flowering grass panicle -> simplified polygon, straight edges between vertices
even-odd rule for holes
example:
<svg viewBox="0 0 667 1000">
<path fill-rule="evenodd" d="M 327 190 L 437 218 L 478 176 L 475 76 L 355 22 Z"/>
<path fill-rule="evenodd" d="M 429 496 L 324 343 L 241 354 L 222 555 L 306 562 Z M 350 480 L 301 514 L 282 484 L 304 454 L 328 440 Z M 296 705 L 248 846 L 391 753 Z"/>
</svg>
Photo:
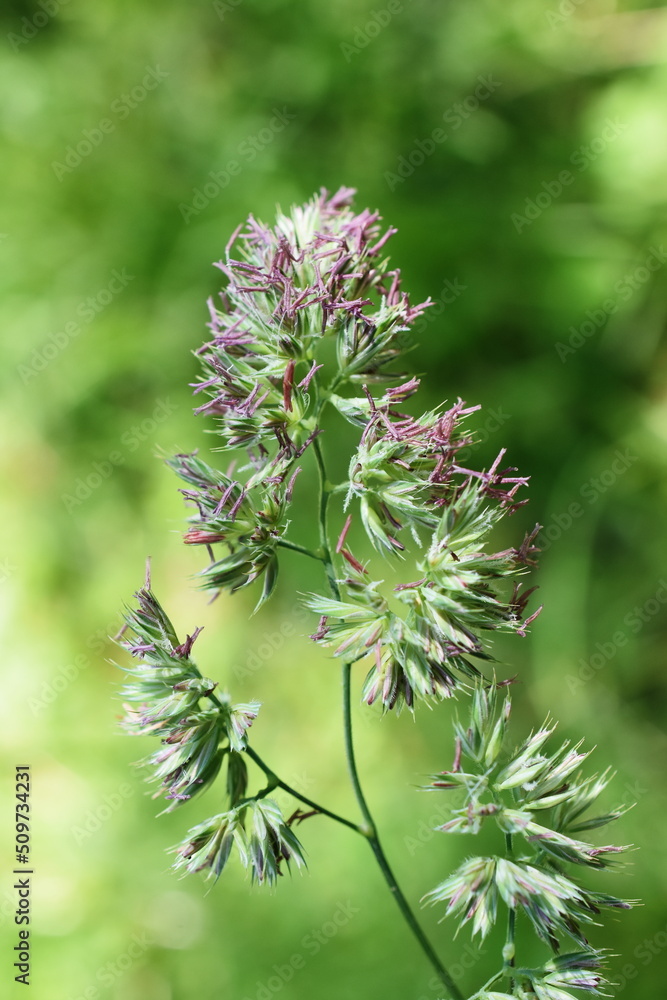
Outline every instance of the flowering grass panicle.
<svg viewBox="0 0 667 1000">
<path fill-rule="evenodd" d="M 210 305 L 210 335 L 197 353 L 203 369 L 194 389 L 200 414 L 211 421 L 223 469 L 193 451 L 168 459 L 190 511 L 184 542 L 203 552 L 199 584 L 217 593 L 257 588 L 256 613 L 275 592 L 285 549 L 319 563 L 322 585 L 304 601 L 318 619 L 311 638 L 342 666 L 344 756 L 361 821 L 350 820 L 292 788 L 258 755 L 248 738 L 260 704 L 235 704 L 200 672 L 191 656 L 198 629 L 182 643 L 146 581 L 119 641 L 136 661 L 124 690 L 127 731 L 156 737 L 161 744 L 146 762 L 172 810 L 205 791 L 224 773 L 223 806 L 191 828 L 174 851 L 177 871 L 219 877 L 234 854 L 256 883 L 273 885 L 284 872 L 305 866 L 305 853 L 294 831 L 298 823 L 319 815 L 335 820 L 367 841 L 404 919 L 451 1000 L 464 1000 L 464 990 L 440 959 L 393 874 L 365 795 L 356 759 L 350 706 L 355 682 L 366 704 L 380 703 L 386 714 L 452 697 L 472 697 L 470 722 L 455 724 L 455 764 L 432 779 L 431 790 L 462 790 L 466 800 L 439 828 L 446 834 L 496 833 L 499 851 L 469 858 L 426 896 L 484 939 L 503 912 L 509 924 L 500 969 L 470 1000 L 571 1000 L 573 990 L 602 994 L 604 950 L 592 948 L 585 935 L 604 909 L 627 909 L 629 902 L 588 887 L 587 875 L 616 866 L 623 847 L 589 841 L 589 833 L 623 816 L 623 808 L 591 811 L 612 775 L 584 777 L 581 744 L 551 747 L 554 726 L 548 722 L 512 751 L 505 749 L 512 705 L 491 673 L 491 637 L 499 631 L 522 636 L 541 609 L 529 613 L 523 578 L 535 564 L 537 527 L 524 527 L 513 545 L 506 521 L 524 507 L 528 479 L 507 463 L 502 447 L 488 467 L 476 468 L 461 457 L 474 449 L 477 406 L 458 400 L 425 409 L 419 405 L 420 380 L 402 370 L 413 323 L 432 302 L 412 306 L 385 251 L 394 229 L 382 229 L 378 212 L 353 210 L 353 190 L 344 187 L 332 195 L 325 191 L 266 225 L 251 217 L 233 233 L 218 267 L 226 283 Z M 537 968 L 516 965 L 516 920 L 534 931 L 547 955 Z M 277 790 L 294 798 L 299 807 L 286 819 L 272 794 Z M 318 525 L 318 545 L 304 545 L 303 524 L 308 515 Z M 259 770 L 266 783 L 251 795 L 249 761 Z M 314 509 L 303 483 L 316 476 L 318 499 Z M 333 450 L 342 479 L 331 478 Z M 577 950 L 560 952 L 561 940 Z"/>
</svg>

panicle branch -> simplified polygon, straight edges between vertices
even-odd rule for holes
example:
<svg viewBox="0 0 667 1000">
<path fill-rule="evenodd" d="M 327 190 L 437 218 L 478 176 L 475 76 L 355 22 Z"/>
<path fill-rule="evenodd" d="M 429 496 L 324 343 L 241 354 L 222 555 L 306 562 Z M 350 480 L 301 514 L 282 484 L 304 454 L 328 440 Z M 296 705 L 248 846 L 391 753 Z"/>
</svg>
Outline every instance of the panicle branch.
<svg viewBox="0 0 667 1000">
<path fill-rule="evenodd" d="M 247 798 L 248 774 L 244 756 L 250 727 L 256 719 L 260 703 L 233 704 L 228 695 L 216 693 L 216 682 L 203 677 L 190 655 L 200 629 L 179 644 L 174 627 L 147 583 L 136 595 L 137 607 L 127 610 L 118 643 L 140 662 L 126 671 L 131 679 L 121 691 L 126 700 L 123 726 L 130 734 L 159 736 L 162 746 L 143 762 L 152 770 L 150 780 L 161 783 L 157 795 L 163 794 L 169 803 L 164 812 L 170 812 L 210 786 L 226 762 L 226 793 L 230 809 L 191 829 L 185 842 L 176 849 L 175 868 L 193 872 L 207 869 L 217 880 L 235 844 L 241 861 L 258 883 L 273 882 L 280 873 L 280 862 L 293 862 L 299 867 L 305 863 L 301 846 L 275 802 L 265 797 L 273 786 Z"/>
<path fill-rule="evenodd" d="M 497 920 L 499 904 L 526 917 L 536 934 L 555 954 L 540 970 L 506 967 L 503 974 L 520 984 L 511 995 L 480 991 L 475 997 L 513 996 L 565 1000 L 573 996 L 564 989 L 569 986 L 597 993 L 605 981 L 598 971 L 605 955 L 591 947 L 585 930 L 605 908 L 629 909 L 634 903 L 587 888 L 569 867 L 599 869 L 618 867 L 617 856 L 628 847 L 605 844 L 599 847 L 574 835 L 612 823 L 627 811 L 622 807 L 582 818 L 611 781 L 611 773 L 584 778 L 581 769 L 589 754 L 566 741 L 556 750 L 549 746 L 555 727 L 548 722 L 511 751 L 504 746 L 511 712 L 510 696 L 500 697 L 499 688 L 479 683 L 475 689 L 468 725 L 455 722 L 456 748 L 453 768 L 433 776 L 430 790 L 463 790 L 466 801 L 439 830 L 444 833 L 478 834 L 489 822 L 499 830 L 499 842 L 510 840 L 513 845 L 512 858 L 497 855 L 469 859 L 424 898 L 427 903 L 447 903 L 447 914 L 459 917 L 459 928 L 470 922 L 473 934 L 485 938 Z M 559 954 L 563 937 L 571 939 L 580 951 L 570 954 Z"/>
</svg>

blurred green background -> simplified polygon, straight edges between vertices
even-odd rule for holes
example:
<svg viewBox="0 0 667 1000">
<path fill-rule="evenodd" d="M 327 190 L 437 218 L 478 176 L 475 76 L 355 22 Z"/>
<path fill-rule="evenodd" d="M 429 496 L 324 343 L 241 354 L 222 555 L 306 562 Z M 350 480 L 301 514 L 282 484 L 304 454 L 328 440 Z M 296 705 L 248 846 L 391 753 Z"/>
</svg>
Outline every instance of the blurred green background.
<svg viewBox="0 0 667 1000">
<path fill-rule="evenodd" d="M 206 626 L 197 648 L 202 668 L 240 699 L 258 697 L 265 706 L 253 733 L 257 750 L 302 791 L 354 816 L 342 763 L 338 670 L 305 638 L 313 623 L 296 607 L 294 594 L 317 582 L 292 554 L 285 558 L 278 596 L 248 625 L 256 594 L 208 603 L 190 582 L 200 558 L 180 543 L 183 510 L 175 483 L 156 452 L 210 447 L 189 395 L 198 367 L 191 353 L 205 338 L 206 298 L 220 287 L 215 269 L 231 231 L 251 212 L 268 222 L 276 209 L 345 183 L 399 231 L 390 249 L 415 302 L 431 294 L 437 304 L 418 325 L 412 367 L 423 375 L 426 406 L 445 398 L 480 403 L 478 463 L 490 461 L 500 446 L 531 480 L 531 503 L 510 521 L 510 543 L 537 520 L 547 529 L 537 581 L 545 610 L 528 639 L 497 645 L 506 677 L 518 672 L 516 731 L 519 737 L 552 711 L 562 734 L 597 746 L 592 765 L 618 771 L 613 799 L 638 803 L 617 829 L 615 840 L 638 845 L 630 874 L 613 878 L 614 890 L 645 902 L 592 936 L 620 956 L 611 962 L 621 995 L 641 1000 L 662 996 L 667 938 L 665 831 L 665 673 L 667 407 L 665 321 L 667 301 L 667 12 L 662 5 L 606 0 L 356 0 L 224 0 L 220 2 L 5 0 L 0 15 L 0 270 L 2 325 L 2 590 L 4 695 L 0 701 L 2 772 L 2 976 L 17 997 L 8 956 L 15 941 L 11 807 L 13 767 L 28 762 L 33 770 L 34 954 L 32 997 L 47 1000 L 154 1000 L 370 997 L 434 1000 L 440 993 L 404 929 L 363 841 L 317 818 L 302 828 L 311 870 L 269 892 L 249 888 L 236 866 L 213 888 L 172 876 L 164 849 L 217 806 L 202 799 L 161 820 L 132 763 L 151 748 L 117 734 L 119 672 L 109 662 L 120 607 L 142 581 L 145 555 L 152 555 L 154 586 L 182 632 Z M 473 847 L 432 833 L 446 803 L 414 790 L 426 774 L 451 764 L 450 707 L 398 719 L 358 713 L 360 767 L 393 864 L 415 902 Z M 423 919 L 440 951 L 472 993 L 495 967 L 495 939 L 479 953 L 429 910 Z"/>
</svg>

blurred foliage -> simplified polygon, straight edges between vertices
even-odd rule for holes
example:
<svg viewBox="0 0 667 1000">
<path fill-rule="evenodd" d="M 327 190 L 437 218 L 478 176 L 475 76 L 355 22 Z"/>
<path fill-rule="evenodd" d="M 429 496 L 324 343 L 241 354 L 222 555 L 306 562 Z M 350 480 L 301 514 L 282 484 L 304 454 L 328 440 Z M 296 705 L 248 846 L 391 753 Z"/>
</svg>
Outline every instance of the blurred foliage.
<svg viewBox="0 0 667 1000">
<path fill-rule="evenodd" d="M 254 741 L 285 779 L 347 814 L 354 810 L 342 767 L 337 668 L 304 638 L 312 623 L 295 609 L 295 591 L 308 589 L 310 568 L 288 553 L 277 598 L 247 626 L 255 594 L 208 604 L 188 582 L 198 558 L 179 543 L 182 509 L 174 481 L 155 452 L 209 447 L 201 424 L 191 416 L 190 388 L 207 318 L 205 299 L 218 288 L 217 261 L 231 233 L 250 211 L 269 221 L 276 205 L 305 200 L 322 185 L 358 187 L 358 206 L 377 207 L 398 232 L 390 250 L 415 301 L 430 294 L 437 303 L 421 324 L 412 361 L 433 404 L 443 397 L 484 404 L 479 426 L 484 456 L 506 445 L 513 464 L 532 476 L 531 501 L 510 523 L 517 533 L 538 519 L 547 531 L 538 579 L 545 610 L 524 642 L 497 643 L 499 654 L 523 682 L 515 691 L 517 740 L 551 709 L 564 737 L 585 734 L 598 768 L 615 766 L 617 799 L 638 801 L 618 835 L 639 845 L 634 876 L 613 889 L 646 902 L 594 937 L 614 949 L 614 976 L 634 1000 L 659 996 L 666 943 L 664 828 L 667 400 L 665 357 L 667 210 L 667 12 L 662 5 L 611 0 L 403 0 L 399 3 L 301 0 L 11 2 L 0 10 L 1 262 L 3 467 L 1 572 L 5 690 L 0 709 L 5 816 L 14 764 L 31 763 L 34 775 L 34 996 L 39 1000 L 220 998 L 375 996 L 430 1000 L 440 995 L 390 903 L 362 842 L 318 818 L 303 828 L 311 872 L 283 883 L 275 895 L 249 888 L 234 870 L 208 895 L 198 880 L 176 881 L 162 851 L 205 814 L 205 801 L 159 820 L 131 765 L 147 748 L 116 734 L 118 671 L 107 662 L 121 604 L 142 581 L 144 555 L 152 554 L 155 587 L 181 630 L 206 625 L 197 649 L 203 668 L 239 699 L 257 696 L 265 703 Z M 449 706 L 413 721 L 359 713 L 359 761 L 388 851 L 411 899 L 418 899 L 465 855 L 469 844 L 428 833 L 442 815 L 443 800 L 414 790 L 426 774 L 450 765 Z M 481 956 L 429 911 L 423 918 L 443 954 L 472 990 L 494 964 L 492 939 Z M 12 891 L 5 875 L 2 902 L 3 939 L 13 945 Z"/>
</svg>

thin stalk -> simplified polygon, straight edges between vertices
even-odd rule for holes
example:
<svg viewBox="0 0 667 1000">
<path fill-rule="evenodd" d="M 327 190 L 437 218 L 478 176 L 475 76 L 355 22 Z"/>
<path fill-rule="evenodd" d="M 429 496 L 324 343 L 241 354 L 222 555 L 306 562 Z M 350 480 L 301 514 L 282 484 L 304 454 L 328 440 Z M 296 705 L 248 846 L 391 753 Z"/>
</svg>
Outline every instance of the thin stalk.
<svg viewBox="0 0 667 1000">
<path fill-rule="evenodd" d="M 354 750 L 351 714 L 351 663 L 344 663 L 343 668 L 343 691 L 346 756 L 350 775 L 359 807 L 361 811 L 368 829 L 368 840 L 387 884 L 407 924 L 444 985 L 449 991 L 453 1000 L 463 1000 L 462 995 L 453 979 L 437 955 L 416 918 L 394 875 L 380 842 L 375 824 L 366 801 L 359 779 Z"/>
<path fill-rule="evenodd" d="M 362 831 L 366 836 L 388 887 L 411 931 L 442 982 L 449 992 L 453 1000 L 463 1000 L 463 996 L 448 971 L 441 962 L 417 920 L 405 896 L 400 888 L 379 840 L 377 829 L 361 786 L 354 750 L 351 708 L 351 662 L 345 662 L 342 669 L 345 748 L 348 770 L 359 808 L 364 820 Z M 335 575 L 331 551 L 328 540 L 327 518 L 328 500 L 333 488 L 327 479 L 325 466 L 318 438 L 313 443 L 320 479 L 319 523 L 321 548 L 324 554 L 324 563 L 330 588 L 334 597 L 339 601 L 340 593 Z"/>
<path fill-rule="evenodd" d="M 470 1000 L 473 1000 L 481 994 L 489 990 L 489 988 L 505 975 L 503 971 L 497 973 L 488 980 L 481 989 L 476 992 Z"/>
<path fill-rule="evenodd" d="M 335 575 L 328 539 L 327 521 L 328 501 L 333 488 L 327 477 L 319 439 L 315 438 L 313 445 L 318 469 L 320 485 L 319 506 L 319 516 L 320 544 L 323 555 L 323 560 L 329 585 L 335 599 L 340 600 L 340 592 Z"/>
<path fill-rule="evenodd" d="M 274 788 L 279 787 L 301 802 L 317 811 L 365 836 L 367 835 L 364 829 L 359 825 L 323 807 L 294 789 L 281 779 L 270 769 L 253 749 L 247 746 L 245 752 L 260 768 L 269 780 L 268 788 L 262 793 L 266 795 Z"/>
<path fill-rule="evenodd" d="M 366 831 L 359 825 L 321 806 L 297 791 L 277 776 L 250 746 L 246 746 L 245 752 L 260 768 L 268 779 L 269 783 L 266 789 L 254 798 L 260 798 L 266 796 L 274 788 L 279 787 L 298 800 L 332 819 L 352 829 L 356 832 L 366 836 Z M 214 691 L 207 696 L 219 709 L 225 707 Z M 196 674 L 201 677 L 201 673 L 194 667 Z"/>
<path fill-rule="evenodd" d="M 504 972 L 510 979 L 510 985 L 513 990 L 514 987 L 514 980 L 511 976 L 511 971 L 515 965 L 515 935 L 516 911 L 514 907 L 508 907 L 508 917 L 506 941 L 503 951 L 504 967 Z M 510 861 L 513 857 L 513 842 L 511 833 L 505 833 L 506 849 L 506 856 Z"/>
<path fill-rule="evenodd" d="M 283 538 L 278 541 L 277 546 L 289 549 L 314 559 L 320 562 L 324 561 L 323 553 L 319 553 L 299 544 Z"/>
</svg>

